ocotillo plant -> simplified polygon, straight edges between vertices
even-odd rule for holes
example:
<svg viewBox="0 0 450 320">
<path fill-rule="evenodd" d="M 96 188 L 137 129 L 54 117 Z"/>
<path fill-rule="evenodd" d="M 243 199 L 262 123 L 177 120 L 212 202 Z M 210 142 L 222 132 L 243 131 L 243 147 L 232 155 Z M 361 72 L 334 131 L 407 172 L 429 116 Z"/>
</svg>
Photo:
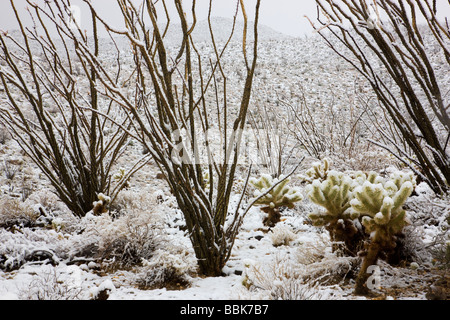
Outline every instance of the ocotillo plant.
<svg viewBox="0 0 450 320">
<path fill-rule="evenodd" d="M 257 201 L 255 205 L 265 206 L 260 209 L 269 215 L 263 221 L 264 225 L 271 227 L 275 226 L 281 219 L 280 207 L 294 208 L 296 202 L 303 200 L 303 198 L 298 188 L 288 186 L 290 179 L 286 179 L 274 188 L 266 195 Z M 253 178 L 249 180 L 249 183 L 257 189 L 255 192 L 255 196 L 257 196 L 269 189 L 274 185 L 279 182 L 279 180 L 268 175 L 263 175 L 258 179 Z"/>
<path fill-rule="evenodd" d="M 120 38 L 131 46 L 134 73 L 129 77 L 134 85 L 134 95 L 129 95 L 127 89 L 116 83 L 109 67 L 99 59 L 95 59 L 85 45 L 77 50 L 84 60 L 93 61 L 97 78 L 105 90 L 104 94 L 114 100 L 131 121 L 130 127 L 121 126 L 148 150 L 149 154 L 164 176 L 184 218 L 199 266 L 199 272 L 206 276 L 221 276 L 223 268 L 229 258 L 244 215 L 249 210 L 242 210 L 243 201 L 230 215 L 231 199 L 237 171 L 242 162 L 243 134 L 247 121 L 247 115 L 251 102 L 253 83 L 258 58 L 258 28 L 260 0 L 255 1 L 252 26 L 243 0 L 233 1 L 236 5 L 227 40 L 223 42 L 216 38 L 211 14 L 215 5 L 214 1 L 209 1 L 207 22 L 209 35 L 205 43 L 212 51 L 211 55 L 205 56 L 203 49 L 194 36 L 198 30 L 197 15 L 201 10 L 198 1 L 187 7 L 184 1 L 148 1 L 119 0 L 114 2 L 121 13 L 123 27 L 117 27 L 117 21 L 111 21 L 100 14 L 91 1 L 83 0 L 99 23 L 114 40 Z M 244 79 L 235 85 L 230 83 L 225 65 L 226 55 L 235 53 L 234 48 L 239 48 Z M 173 26 L 179 30 L 182 36 L 174 46 L 168 43 L 169 31 Z M 231 41 L 238 36 L 237 20 L 243 20 L 243 29 L 238 42 Z M 232 111 L 230 101 L 240 101 Z M 204 170 L 208 172 L 208 178 L 205 183 Z M 209 96 L 223 97 L 211 100 Z M 210 133 L 212 129 L 217 129 L 214 134 Z"/>
<path fill-rule="evenodd" d="M 115 183 L 111 181 L 112 171 L 129 144 L 130 135 L 119 127 L 127 128 L 131 125 L 129 116 L 117 110 L 115 98 L 106 96 L 96 73 L 97 59 L 102 60 L 105 55 L 105 51 L 97 32 L 97 19 L 94 13 L 84 19 L 92 22 L 92 35 L 88 35 L 90 31 L 70 27 L 70 1 L 58 1 L 46 2 L 45 6 L 34 1 L 27 0 L 29 17 L 20 14 L 16 7 L 15 1 L 11 0 L 10 5 L 14 14 L 11 18 L 17 22 L 19 30 L 13 33 L 0 32 L 0 83 L 3 87 L 0 97 L 0 123 L 6 127 L 23 151 L 42 172 L 51 184 L 55 193 L 75 216 L 84 217 L 93 207 L 93 203 L 97 198 L 98 193 L 110 194 L 112 203 L 131 175 L 148 162 L 148 157 L 139 159 L 123 178 Z M 121 85 L 120 78 L 130 76 L 120 67 L 110 79 L 117 86 Z M 108 50 L 108 58 L 120 60 L 120 51 Z M 90 52 L 89 57 L 80 57 L 81 47 Z"/>
</svg>

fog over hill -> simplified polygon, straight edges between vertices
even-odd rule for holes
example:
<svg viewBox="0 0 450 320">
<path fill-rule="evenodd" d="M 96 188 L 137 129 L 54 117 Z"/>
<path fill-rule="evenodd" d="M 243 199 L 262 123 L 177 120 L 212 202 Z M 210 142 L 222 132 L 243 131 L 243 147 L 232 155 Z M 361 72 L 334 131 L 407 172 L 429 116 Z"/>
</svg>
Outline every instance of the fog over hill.
<svg viewBox="0 0 450 320">
<path fill-rule="evenodd" d="M 233 25 L 233 20 L 229 18 L 217 17 L 213 17 L 211 20 L 211 24 L 215 39 L 218 42 L 227 41 L 231 33 Z M 292 37 L 279 32 L 265 25 L 259 24 L 258 29 L 258 36 L 260 41 L 271 40 L 280 40 L 292 38 Z M 211 38 L 208 20 L 198 21 L 193 33 L 193 39 L 197 42 L 203 42 L 210 41 Z M 172 24 L 168 31 L 167 40 L 176 43 L 181 40 L 181 29 L 180 25 Z M 244 21 L 236 21 L 236 24 L 232 40 L 235 41 L 241 41 L 244 28 Z M 253 21 L 248 22 L 247 40 L 252 41 L 254 37 L 253 28 L 254 30 L 254 25 Z"/>
<path fill-rule="evenodd" d="M 226 42 L 229 38 L 233 29 L 233 19 L 221 17 L 211 17 L 211 26 L 214 34 L 214 38 L 217 43 Z M 259 41 L 282 40 L 294 39 L 294 37 L 279 32 L 265 25 L 259 24 L 258 27 L 258 35 Z M 201 20 L 203 21 L 198 21 L 192 34 L 194 43 L 211 42 L 211 35 L 208 20 Z M 182 32 L 181 25 L 177 23 L 171 23 L 164 38 L 165 45 L 171 47 L 180 45 L 182 40 Z M 242 41 L 244 26 L 244 22 L 238 20 L 236 23 L 232 39 L 232 41 Z M 249 21 L 247 28 L 247 41 L 253 41 L 254 37 L 254 21 Z M 166 26 L 162 23 L 160 27 L 163 31 Z"/>
</svg>

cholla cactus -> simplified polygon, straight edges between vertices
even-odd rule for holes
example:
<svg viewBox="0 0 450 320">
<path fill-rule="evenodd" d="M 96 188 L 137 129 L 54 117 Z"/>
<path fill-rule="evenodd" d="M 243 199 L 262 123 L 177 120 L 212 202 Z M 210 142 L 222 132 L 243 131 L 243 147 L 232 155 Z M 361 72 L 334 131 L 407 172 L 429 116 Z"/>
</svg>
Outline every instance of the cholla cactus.
<svg viewBox="0 0 450 320">
<path fill-rule="evenodd" d="M 107 196 L 102 193 L 99 193 L 97 197 L 98 197 L 98 201 L 93 202 L 93 208 L 92 210 L 94 215 L 100 215 L 104 213 L 108 212 L 109 209 L 108 208 L 111 201 L 111 198 Z"/>
<path fill-rule="evenodd" d="M 334 243 L 333 250 L 338 248 L 337 242 L 344 242 L 349 253 L 356 255 L 362 232 L 354 225 L 353 220 L 358 217 L 358 214 L 352 211 L 350 203 L 352 196 L 352 191 L 354 187 L 354 181 L 349 176 L 337 171 L 332 170 L 327 173 L 327 177 L 325 181 L 314 180 L 312 184 L 306 187 L 308 198 L 314 203 L 324 208 L 325 211 L 311 213 L 309 216 L 314 226 L 324 226 L 329 231 L 331 239 Z"/>
<path fill-rule="evenodd" d="M 349 218 L 351 214 L 350 210 L 351 190 L 353 182 L 351 178 L 339 172 L 333 170 L 328 173 L 327 179 L 321 182 L 320 180 L 314 180 L 312 184 L 306 187 L 307 195 L 312 202 L 325 208 L 327 212 L 313 213 L 309 215 L 309 216 L 315 226 L 323 226 L 331 221 L 345 218 Z"/>
<path fill-rule="evenodd" d="M 373 183 L 366 181 L 363 185 L 356 188 L 354 192 L 355 197 L 350 203 L 354 212 L 363 215 L 362 220 L 362 224 L 366 227 L 366 231 L 374 238 L 387 243 L 392 241 L 392 236 L 400 232 L 404 226 L 408 224 L 408 219 L 405 211 L 402 206 L 411 194 L 414 187 L 412 181 L 407 179 L 398 179 L 398 177 L 394 177 L 383 183 Z M 374 232 L 379 234 L 373 234 Z"/>
<path fill-rule="evenodd" d="M 262 210 L 269 214 L 264 220 L 264 225 L 272 227 L 281 220 L 280 208 L 283 207 L 293 208 L 296 202 L 303 200 L 300 190 L 298 188 L 286 186 L 290 180 L 286 179 L 275 187 L 266 195 L 259 199 L 255 204 L 263 206 Z M 257 189 L 255 192 L 255 197 L 257 197 L 264 193 L 274 185 L 280 181 L 279 179 L 274 179 L 269 175 L 263 175 L 258 179 L 252 178 L 249 182 Z"/>
<path fill-rule="evenodd" d="M 369 291 L 366 284 L 368 278 L 367 269 L 370 265 L 375 265 L 381 253 L 390 253 L 396 246 L 396 237 L 409 222 L 406 212 L 403 208 L 404 203 L 411 194 L 415 185 L 415 176 L 411 173 L 407 174 L 400 172 L 393 173 L 388 179 L 384 179 L 375 172 L 358 172 L 348 175 L 329 169 L 329 162 L 325 161 L 320 165 L 316 163 L 311 169 L 307 171 L 307 175 L 312 181 L 305 180 L 311 183 L 306 188 L 308 197 L 312 202 L 324 208 L 326 211 L 311 213 L 309 217 L 315 226 L 323 226 L 329 231 L 331 239 L 335 242 L 339 241 L 344 242 L 350 253 L 357 254 L 364 238 L 363 231 L 353 223 L 359 217 L 366 233 L 370 235 L 370 241 L 365 251 L 365 257 L 360 272 L 356 281 L 355 294 L 367 294 Z"/>
<path fill-rule="evenodd" d="M 118 184 L 122 184 L 120 187 L 120 189 L 127 188 L 129 187 L 128 178 L 130 177 L 127 177 L 127 171 L 123 168 L 122 167 L 118 169 L 118 170 L 113 176 L 114 181 Z"/>
<path fill-rule="evenodd" d="M 305 176 L 301 176 L 300 178 L 304 181 L 311 183 L 316 180 L 318 180 L 322 181 L 326 179 L 330 168 L 331 167 L 331 163 L 329 159 L 328 158 L 324 158 L 321 162 L 315 162 L 311 165 L 313 166 L 305 172 Z"/>
<path fill-rule="evenodd" d="M 378 259 L 381 253 L 390 251 L 394 249 L 396 245 L 396 237 L 409 222 L 406 212 L 403 208 L 403 205 L 412 192 L 414 187 L 414 177 L 411 175 L 405 175 L 393 174 L 387 182 L 382 179 L 376 178 L 373 184 L 368 180 L 354 190 L 354 198 L 350 203 L 353 211 L 362 215 L 361 221 L 364 226 L 366 231 L 371 237 L 369 245 L 360 272 L 356 281 L 355 294 L 365 294 L 369 293 L 366 283 L 368 278 L 367 269 L 370 265 L 376 265 Z"/>
<path fill-rule="evenodd" d="M 126 175 L 126 171 L 125 169 L 121 167 L 113 176 L 113 178 L 116 182 L 120 182 L 124 179 Z"/>
</svg>

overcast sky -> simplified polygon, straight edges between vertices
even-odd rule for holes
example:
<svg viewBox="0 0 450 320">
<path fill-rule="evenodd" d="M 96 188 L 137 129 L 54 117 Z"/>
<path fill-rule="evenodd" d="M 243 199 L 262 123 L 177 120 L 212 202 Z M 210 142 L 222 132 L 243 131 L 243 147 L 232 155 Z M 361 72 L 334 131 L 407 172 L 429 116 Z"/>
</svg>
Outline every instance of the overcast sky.
<svg viewBox="0 0 450 320">
<path fill-rule="evenodd" d="M 260 23 L 268 26 L 282 33 L 293 36 L 300 36 L 306 34 L 311 34 L 313 30 L 304 15 L 308 16 L 314 21 L 316 17 L 316 9 L 315 0 L 261 0 Z M 122 19 L 116 5 L 116 1 L 112 0 L 92 0 L 92 2 L 99 12 L 107 21 L 121 23 Z M 1 0 L 0 15 L 0 30 L 4 30 L 17 29 L 17 25 L 10 5 L 8 0 Z M 236 7 L 236 0 L 213 0 L 213 16 L 233 17 Z M 81 0 L 72 0 L 72 4 L 81 7 L 81 22 L 83 28 L 89 28 L 90 13 L 86 12 L 86 8 Z M 197 15 L 199 20 L 203 20 L 207 18 L 209 0 L 197 0 Z M 247 13 L 250 20 L 254 20 L 254 11 L 256 0 L 245 0 Z M 441 16 L 450 17 L 450 7 L 447 0 L 437 0 L 438 7 L 445 8 L 445 12 L 441 10 Z M 26 0 L 14 0 L 19 11 L 26 16 L 23 9 L 26 7 Z M 183 0 L 186 12 L 190 12 L 190 4 L 193 0 Z M 34 2 L 44 4 L 46 0 L 34 0 Z M 166 1 L 170 4 L 173 6 L 173 1 Z M 176 13 L 172 7 L 173 14 L 177 14 Z M 138 2 L 143 0 L 135 0 Z"/>
<path fill-rule="evenodd" d="M 304 15 L 308 15 L 314 19 L 316 12 L 315 0 L 262 0 L 260 14 L 260 23 L 268 26 L 280 32 L 293 36 L 300 36 L 306 33 L 311 33 L 312 29 Z M 114 0 L 91 0 L 98 11 L 106 17 L 108 21 L 121 21 L 120 14 L 117 10 Z M 1 0 L 0 17 L 0 30 L 4 30 L 17 29 L 17 25 L 10 5 L 8 0 Z M 236 1 L 230 0 L 213 0 L 213 16 L 220 16 L 232 18 L 234 14 L 236 6 Z M 202 20 L 207 18 L 209 0 L 197 0 L 198 19 Z M 245 0 L 247 13 L 250 20 L 254 20 L 254 8 L 257 0 Z M 26 0 L 15 0 L 16 6 L 19 11 L 25 14 L 23 9 L 26 7 Z M 72 5 L 79 5 L 81 10 L 82 27 L 85 8 L 80 0 L 72 0 Z M 191 0 L 184 0 L 184 4 L 186 11 L 190 11 L 190 4 Z M 45 0 L 34 0 L 34 2 L 44 4 Z M 86 18 L 89 19 L 90 15 L 86 13 Z M 171 3 L 174 1 L 167 1 Z"/>
</svg>

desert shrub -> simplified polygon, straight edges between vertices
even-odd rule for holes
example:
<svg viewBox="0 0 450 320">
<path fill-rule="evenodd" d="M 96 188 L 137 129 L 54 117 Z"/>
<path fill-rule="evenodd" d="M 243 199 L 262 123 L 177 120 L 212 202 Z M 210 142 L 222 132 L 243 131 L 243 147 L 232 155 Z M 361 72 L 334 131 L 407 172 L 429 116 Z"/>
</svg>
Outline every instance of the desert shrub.
<svg viewBox="0 0 450 320">
<path fill-rule="evenodd" d="M 3 169 L 4 175 L 6 179 L 12 181 L 16 175 L 20 170 L 20 166 L 16 165 L 4 160 L 3 163 Z"/>
<path fill-rule="evenodd" d="M 6 126 L 1 125 L 0 128 L 0 143 L 1 145 L 5 145 L 10 138 L 10 134 L 9 133 L 5 127 Z"/>
<path fill-rule="evenodd" d="M 316 279 L 305 280 L 305 269 L 304 267 L 285 257 L 277 256 L 273 262 L 266 264 L 262 264 L 251 261 L 246 261 L 244 274 L 242 283 L 246 289 L 254 293 L 261 292 L 264 299 L 273 300 L 316 300 L 322 298 L 318 289 Z"/>
<path fill-rule="evenodd" d="M 422 182 L 415 189 L 414 195 L 409 198 L 405 206 L 411 215 L 413 226 L 407 228 L 407 230 L 413 227 L 416 229 L 410 232 L 413 238 L 421 237 L 421 239 L 417 239 L 411 243 L 410 239 L 406 239 L 408 247 L 412 247 L 416 246 L 414 255 L 411 260 L 416 261 L 420 263 L 429 259 L 438 267 L 446 268 L 450 268 L 450 256 L 446 244 L 450 239 L 450 212 L 448 204 L 450 200 L 449 196 L 438 196 L 428 187 L 426 183 Z M 428 227 L 436 230 L 436 234 L 430 239 L 426 236 Z"/>
<path fill-rule="evenodd" d="M 142 264 L 142 259 L 147 259 L 152 256 L 154 251 L 164 242 L 164 237 L 161 231 L 162 224 L 158 217 L 150 212 L 142 212 L 139 214 L 130 212 L 114 218 L 106 212 L 100 216 L 88 215 L 79 221 L 76 228 L 72 227 L 72 238 L 71 236 L 72 247 L 68 249 L 68 258 L 71 263 L 82 263 L 90 261 L 96 261 L 103 270 L 107 272 L 119 269 L 129 269 L 138 266 Z"/>
<path fill-rule="evenodd" d="M 292 231 L 288 226 L 280 224 L 278 224 L 273 228 L 271 230 L 270 236 L 273 246 L 277 247 L 285 245 L 286 246 L 287 246 L 293 241 L 296 239 L 296 234 L 292 232 Z"/>
<path fill-rule="evenodd" d="M 180 289 L 189 285 L 190 281 L 190 275 L 194 274 L 197 271 L 196 260 L 192 253 L 180 246 L 180 247 L 175 246 L 169 249 L 159 249 L 155 251 L 153 256 L 147 260 L 148 259 L 143 259 L 143 269 L 137 276 L 136 281 L 140 288 L 147 289 L 161 288 L 174 289 Z"/>
<path fill-rule="evenodd" d="M 117 197 L 113 204 L 109 206 L 109 214 L 118 217 L 125 214 L 134 214 L 136 215 L 143 212 L 153 212 L 160 209 L 166 211 L 170 208 L 174 208 L 177 207 L 176 202 L 172 196 L 168 196 L 160 189 L 156 189 L 153 187 L 148 187 L 148 188 L 136 190 L 128 189 L 123 190 Z"/>
<path fill-rule="evenodd" d="M 32 227 L 36 225 L 36 222 L 39 216 L 32 208 L 17 199 L 9 199 L 8 198 L 0 200 L 0 227 L 8 229 L 14 227 Z"/>
<path fill-rule="evenodd" d="M 318 285 L 324 286 L 335 285 L 341 285 L 356 277 L 360 263 L 360 257 L 344 256 L 340 255 L 339 252 L 332 252 L 329 250 L 332 243 L 329 238 L 324 235 L 322 235 L 312 241 L 301 243 L 297 246 L 292 256 L 293 261 L 303 266 L 304 270 L 304 280 L 306 281 L 314 279 Z"/>
<path fill-rule="evenodd" d="M 51 230 L 40 228 L 23 228 L 18 231 L 13 232 L 0 228 L 0 270 L 7 272 L 21 268 L 24 264 L 48 264 L 57 265 L 62 261 L 68 258 L 67 253 L 73 244 L 65 237 L 61 233 Z"/>
<path fill-rule="evenodd" d="M 329 237 L 322 233 L 318 238 L 313 241 L 307 242 L 302 242 L 296 247 L 296 251 L 294 253 L 294 258 L 299 264 L 306 265 L 321 261 L 325 256 L 330 245 Z"/>
<path fill-rule="evenodd" d="M 450 268 L 450 240 L 446 237 L 442 235 L 439 235 L 435 240 L 431 247 L 430 251 L 433 258 L 433 262 L 437 267 L 445 270 L 449 270 Z"/>
<path fill-rule="evenodd" d="M 33 192 L 28 198 L 28 203 L 35 205 L 40 205 L 48 212 L 58 212 L 62 213 L 67 211 L 64 205 L 59 199 L 57 195 L 51 190 L 47 188 L 40 188 Z"/>
<path fill-rule="evenodd" d="M 35 275 L 29 283 L 19 288 L 18 298 L 21 300 L 79 300 L 83 299 L 83 290 L 76 280 L 79 279 L 67 279 L 66 277 L 62 277 L 60 272 L 55 268 L 51 267 L 40 274 Z"/>
<path fill-rule="evenodd" d="M 160 226 L 155 221 L 155 217 L 150 214 L 134 215 L 130 214 L 122 217 L 113 221 L 108 217 L 104 217 L 108 220 L 104 230 L 100 230 L 100 237 L 98 257 L 102 260 L 104 265 L 109 268 L 128 268 L 141 264 L 142 260 L 150 258 L 160 243 Z"/>
</svg>

